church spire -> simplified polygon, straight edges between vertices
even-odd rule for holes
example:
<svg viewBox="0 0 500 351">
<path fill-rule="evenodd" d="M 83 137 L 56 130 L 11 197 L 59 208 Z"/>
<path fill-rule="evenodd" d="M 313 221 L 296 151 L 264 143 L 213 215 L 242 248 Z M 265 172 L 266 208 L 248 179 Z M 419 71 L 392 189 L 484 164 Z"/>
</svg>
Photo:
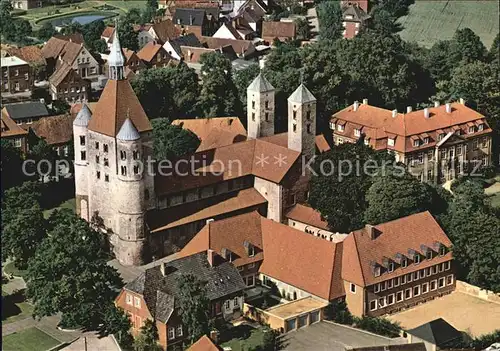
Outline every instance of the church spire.
<svg viewBox="0 0 500 351">
<path fill-rule="evenodd" d="M 125 60 L 120 43 L 118 35 L 118 23 L 116 22 L 114 31 L 113 36 L 113 41 L 108 59 L 109 73 L 109 79 L 114 80 L 120 80 L 124 79 L 124 68 Z"/>
</svg>

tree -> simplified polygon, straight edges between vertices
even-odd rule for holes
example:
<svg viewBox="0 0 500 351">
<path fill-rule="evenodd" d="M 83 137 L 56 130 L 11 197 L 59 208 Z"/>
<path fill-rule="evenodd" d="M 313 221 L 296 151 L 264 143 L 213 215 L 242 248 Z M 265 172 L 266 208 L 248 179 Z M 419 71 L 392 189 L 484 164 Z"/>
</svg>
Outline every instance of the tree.
<svg viewBox="0 0 500 351">
<path fill-rule="evenodd" d="M 1 141 L 1 164 L 0 162 L 1 170 L 1 193 L 3 198 L 4 191 L 14 186 L 20 185 L 26 177 L 22 171 L 22 166 L 23 162 L 19 148 L 15 147 L 12 142 L 3 138 Z"/>
<path fill-rule="evenodd" d="M 142 24 L 141 10 L 137 8 L 132 8 L 125 14 L 124 21 L 128 22 L 132 24 Z"/>
<path fill-rule="evenodd" d="M 105 311 L 103 319 L 103 324 L 100 331 L 103 336 L 110 335 L 110 334 L 114 335 L 120 345 L 127 348 L 132 345 L 132 337 L 130 333 L 131 323 L 128 315 L 121 308 L 117 307 L 113 304 L 110 304 L 108 308 Z"/>
<path fill-rule="evenodd" d="M 307 19 L 297 18 L 299 19 L 295 20 L 296 30 L 298 37 L 304 40 L 308 40 L 310 36 L 310 27 L 309 23 Z"/>
<path fill-rule="evenodd" d="M 30 142 L 29 141 L 30 147 L 29 158 L 35 161 L 35 164 L 39 165 L 39 171 L 40 175 L 43 175 L 54 172 L 55 162 L 57 155 L 53 147 L 47 143 L 44 139 L 41 139 L 32 133 Z"/>
<path fill-rule="evenodd" d="M 278 331 L 267 327 L 263 330 L 264 333 L 263 338 L 263 342 L 261 350 L 264 351 L 277 351 L 282 349 L 283 347 L 280 342 Z"/>
<path fill-rule="evenodd" d="M 127 17 L 121 17 L 119 23 L 118 28 L 118 32 L 120 43 L 123 48 L 128 48 L 129 50 L 138 51 L 139 47 L 138 38 L 138 32 L 134 31 L 133 27 L 133 23 L 128 21 Z"/>
<path fill-rule="evenodd" d="M 96 329 L 102 322 L 104 317 L 102 308 L 112 303 L 119 290 L 123 286 L 122 281 L 117 271 L 106 263 L 106 254 L 102 248 L 102 234 L 91 229 L 85 221 L 77 217 L 68 210 L 61 210 L 67 214 L 58 214 L 53 218 L 65 218 L 61 223 L 53 223 L 54 227 L 48 233 L 34 256 L 29 262 L 26 278 L 27 290 L 27 297 L 33 301 L 34 307 L 33 315 L 39 318 L 52 315 L 58 312 L 62 313 L 61 325 L 68 327 L 80 326 L 92 330 Z"/>
<path fill-rule="evenodd" d="M 199 108 L 204 117 L 211 117 L 238 116 L 242 116 L 243 112 L 242 106 L 239 100 L 237 91 L 232 78 L 232 68 L 231 61 L 221 54 L 217 53 L 206 53 L 201 55 L 200 61 L 201 67 L 202 86 L 199 98 Z"/>
<path fill-rule="evenodd" d="M 0 26 L 1 30 L 0 34 L 3 35 L 7 36 L 8 33 L 10 33 L 12 24 L 12 18 L 11 14 L 13 10 L 13 6 L 11 1 L 9 0 L 1 0 L 0 3 L 0 19 L 1 17 Z"/>
<path fill-rule="evenodd" d="M 32 181 L 24 181 L 21 185 L 10 188 L 4 194 L 2 204 L 2 216 L 3 224 L 6 225 L 10 219 L 14 218 L 15 215 L 24 209 L 29 209 L 38 206 L 41 200 L 42 194 L 42 188 L 40 183 Z"/>
<path fill-rule="evenodd" d="M 209 301 L 206 295 L 205 283 L 201 281 L 195 276 L 190 274 L 182 275 L 178 281 L 179 293 L 179 298 L 180 314 L 184 326 L 187 330 L 187 334 L 191 343 L 197 340 L 202 336 L 208 334 L 209 330 Z"/>
<path fill-rule="evenodd" d="M 343 28 L 342 21 L 342 11 L 340 6 L 340 2 L 336 1 L 325 1 L 316 6 L 319 25 L 319 34 L 321 40 L 333 40 L 340 39 L 342 35 Z"/>
<path fill-rule="evenodd" d="M 176 125 L 172 125 L 166 118 L 159 118 L 152 121 L 153 129 L 153 142 L 154 156 L 156 160 L 172 160 L 185 155 L 195 152 L 200 144 L 200 141 L 196 135 L 189 130 L 183 129 L 182 126 Z"/>
<path fill-rule="evenodd" d="M 247 88 L 255 78 L 260 73 L 260 69 L 258 64 L 252 64 L 247 67 L 242 69 L 235 72 L 233 77 L 235 85 L 239 95 L 240 102 L 242 105 L 245 112 L 246 112 L 247 98 Z"/>
<path fill-rule="evenodd" d="M 450 61 L 456 65 L 460 63 L 468 63 L 473 62 L 477 60 L 481 61 L 487 59 L 487 51 L 479 36 L 474 33 L 470 28 L 465 28 L 461 29 L 458 29 L 455 33 L 452 41 L 452 45 L 450 55 Z"/>
<path fill-rule="evenodd" d="M 446 80 L 450 80 L 451 73 L 455 66 L 450 59 L 451 52 L 452 42 L 451 40 L 447 40 L 443 41 L 439 41 L 433 44 L 433 45 L 427 53 L 425 62 L 425 66 L 430 72 L 433 78 L 437 81 Z"/>
<path fill-rule="evenodd" d="M 366 200 L 368 205 L 364 214 L 364 221 L 374 225 L 387 222 L 396 219 L 427 210 L 431 207 L 432 195 L 428 187 L 410 174 L 406 173 L 395 176 L 391 170 L 385 174 L 378 174 L 373 180 L 372 184 L 366 194 Z"/>
<path fill-rule="evenodd" d="M 497 65 L 497 67 L 499 63 L 500 47 L 500 33 L 497 33 L 497 34 L 493 42 L 489 52 L 489 61 L 492 63 Z"/>
<path fill-rule="evenodd" d="M 134 351 L 160 351 L 162 350 L 161 346 L 157 342 L 159 338 L 158 331 L 155 322 L 147 318 L 141 328 L 141 333 L 135 341 L 134 344 Z"/>
<path fill-rule="evenodd" d="M 39 38 L 43 40 L 48 40 L 54 35 L 57 33 L 56 31 L 50 22 L 49 20 L 42 25 L 38 31 L 37 35 L 38 37 Z"/>
</svg>

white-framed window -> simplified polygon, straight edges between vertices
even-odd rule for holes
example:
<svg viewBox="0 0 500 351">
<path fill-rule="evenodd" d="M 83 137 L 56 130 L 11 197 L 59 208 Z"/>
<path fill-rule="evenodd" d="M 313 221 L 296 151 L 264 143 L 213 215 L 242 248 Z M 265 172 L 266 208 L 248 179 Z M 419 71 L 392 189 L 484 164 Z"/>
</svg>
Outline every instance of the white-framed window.
<svg viewBox="0 0 500 351">
<path fill-rule="evenodd" d="M 380 283 L 381 287 L 381 291 L 385 291 L 387 288 L 387 283 L 388 282 L 384 281 Z"/>
<path fill-rule="evenodd" d="M 419 279 L 420 277 L 419 271 L 417 271 L 413 273 L 413 280 L 415 281 Z"/>
<path fill-rule="evenodd" d="M 15 85 L 15 90 L 18 91 L 20 90 L 20 86 L 19 82 L 16 82 Z"/>
<path fill-rule="evenodd" d="M 29 74 L 27 73 L 25 73 L 25 80 L 28 81 L 29 79 Z"/>
<path fill-rule="evenodd" d="M 134 297 L 134 305 L 135 307 L 140 308 L 141 306 L 141 302 L 140 298 L 136 297 Z"/>
<path fill-rule="evenodd" d="M 420 272 L 420 277 L 421 279 L 425 277 L 426 275 L 426 273 L 425 275 L 426 271 L 425 269 L 421 269 Z"/>
<path fill-rule="evenodd" d="M 235 297 L 233 301 L 234 308 L 235 307 L 239 306 L 238 305 L 238 297 Z"/>
<path fill-rule="evenodd" d="M 418 154 L 418 162 L 419 164 L 423 164 L 424 160 L 424 153 L 422 152 Z"/>
<path fill-rule="evenodd" d="M 422 285 L 422 289 L 421 287 L 422 293 L 423 294 L 425 294 L 429 292 L 429 283 L 425 283 L 423 284 Z"/>
<path fill-rule="evenodd" d="M 365 138 L 364 143 L 365 145 L 369 145 L 369 140 Z"/>
<path fill-rule="evenodd" d="M 378 304 L 379 308 L 384 308 L 386 305 L 386 297 L 383 297 L 378 299 Z"/>
<path fill-rule="evenodd" d="M 445 277 L 441 277 L 440 279 L 439 277 L 438 283 L 438 287 L 441 288 L 445 286 Z"/>
<path fill-rule="evenodd" d="M 225 302 L 226 306 L 226 309 L 229 309 L 230 307 L 230 300 L 226 300 L 226 304 Z"/>
<path fill-rule="evenodd" d="M 430 260 L 431 258 L 432 260 L 433 254 L 432 250 L 428 250 L 426 253 L 426 259 Z"/>
<path fill-rule="evenodd" d="M 344 130 L 344 125 L 338 124 L 337 126 L 337 130 L 341 132 L 345 131 Z"/>
<path fill-rule="evenodd" d="M 415 141 L 414 139 L 413 145 L 414 147 L 418 147 L 420 144 L 420 142 L 417 138 Z"/>
<path fill-rule="evenodd" d="M 429 267 L 425 269 L 426 271 L 426 276 L 430 276 L 432 273 L 432 269 L 433 268 Z"/>
<path fill-rule="evenodd" d="M 378 283 L 374 285 L 374 293 L 378 293 L 380 290 L 380 284 Z"/>
<path fill-rule="evenodd" d="M 412 288 L 409 288 L 405 290 L 404 295 L 405 300 L 412 298 Z"/>
<path fill-rule="evenodd" d="M 395 302 L 395 294 L 391 294 L 387 296 L 387 301 L 386 299 L 387 305 L 393 305 Z"/>
<path fill-rule="evenodd" d="M 430 291 L 433 291 L 437 289 L 437 280 L 432 280 L 430 283 Z"/>
<path fill-rule="evenodd" d="M 398 278 L 394 278 L 394 286 L 397 287 L 400 285 L 400 277 L 396 277 Z"/>
<path fill-rule="evenodd" d="M 444 245 L 440 247 L 439 254 L 442 256 L 446 254 L 446 248 Z"/>
<path fill-rule="evenodd" d="M 474 133 L 475 129 L 474 126 L 470 126 L 472 127 L 469 127 L 468 132 L 470 134 Z"/>
<path fill-rule="evenodd" d="M 393 280 L 391 279 L 390 278 L 387 282 L 387 288 L 388 290 L 392 288 L 393 286 Z"/>
<path fill-rule="evenodd" d="M 457 148 L 457 155 L 461 155 L 462 153 L 462 145 L 458 145 Z"/>
<path fill-rule="evenodd" d="M 437 274 L 438 272 L 438 266 L 436 265 L 432 267 L 433 274 Z"/>
<path fill-rule="evenodd" d="M 356 293 L 356 285 L 352 283 L 350 283 L 350 292 L 352 293 Z"/>
<path fill-rule="evenodd" d="M 132 296 L 130 294 L 126 294 L 126 303 L 127 305 L 131 305 L 133 304 L 132 300 Z"/>
<path fill-rule="evenodd" d="M 375 277 L 376 277 L 380 276 L 381 272 L 381 271 L 380 267 L 376 266 L 378 267 L 375 267 L 374 273 Z"/>
<path fill-rule="evenodd" d="M 451 285 L 453 284 L 454 276 L 452 275 L 448 275 L 446 278 L 446 285 Z"/>
<path fill-rule="evenodd" d="M 425 137 L 423 141 L 424 144 L 428 144 L 429 142 L 429 137 Z"/>
<path fill-rule="evenodd" d="M 414 258 L 414 262 L 415 264 L 419 264 L 420 262 L 420 255 L 416 254 Z"/>
<path fill-rule="evenodd" d="M 354 131 L 354 135 L 358 137 L 361 135 L 361 131 L 359 129 L 355 129 Z"/>
<path fill-rule="evenodd" d="M 176 329 L 176 337 L 180 337 L 184 334 L 183 333 L 182 325 L 178 325 Z"/>
<path fill-rule="evenodd" d="M 402 268 L 406 268 L 408 263 L 407 264 L 407 260 L 405 256 L 404 258 L 402 258 L 401 262 L 401 266 Z"/>
<path fill-rule="evenodd" d="M 450 270 L 451 268 L 451 261 L 448 261 L 444 263 L 444 270 Z"/>
<path fill-rule="evenodd" d="M 420 285 L 417 285 L 413 287 L 413 295 L 414 297 L 419 296 L 421 291 L 420 289 Z"/>
<path fill-rule="evenodd" d="M 479 124 L 478 127 L 478 131 L 483 131 L 484 129 L 484 125 L 483 124 Z"/>
<path fill-rule="evenodd" d="M 388 272 L 393 272 L 394 270 L 394 263 L 392 262 L 390 262 L 388 266 Z"/>
<path fill-rule="evenodd" d="M 395 140 L 392 138 L 388 138 L 388 145 L 390 146 L 394 146 L 395 144 Z"/>
<path fill-rule="evenodd" d="M 408 273 L 406 276 L 406 280 L 408 283 L 412 282 L 413 278 L 413 277 L 412 273 Z"/>
<path fill-rule="evenodd" d="M 175 328 L 173 327 L 169 327 L 168 330 L 168 339 L 171 340 L 175 338 Z"/>
<path fill-rule="evenodd" d="M 398 291 L 396 294 L 396 302 L 400 302 L 403 301 L 403 291 Z"/>
<path fill-rule="evenodd" d="M 407 284 L 406 283 L 406 275 L 402 275 L 404 276 L 401 276 L 401 285 Z"/>
<path fill-rule="evenodd" d="M 370 303 L 370 311 L 375 311 L 377 308 L 377 300 L 371 300 Z"/>
<path fill-rule="evenodd" d="M 20 148 L 22 145 L 22 139 L 20 138 L 16 138 L 14 141 L 14 146 L 18 148 Z"/>
</svg>

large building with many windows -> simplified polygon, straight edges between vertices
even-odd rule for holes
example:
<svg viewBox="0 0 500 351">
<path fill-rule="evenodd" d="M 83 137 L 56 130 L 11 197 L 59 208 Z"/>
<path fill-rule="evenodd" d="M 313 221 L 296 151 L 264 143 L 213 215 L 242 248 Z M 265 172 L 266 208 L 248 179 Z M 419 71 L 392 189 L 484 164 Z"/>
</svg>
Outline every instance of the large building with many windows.
<svg viewBox="0 0 500 351">
<path fill-rule="evenodd" d="M 441 183 L 454 179 L 460 175 L 478 173 L 481 167 L 491 165 L 492 145 L 492 130 L 486 121 L 485 116 L 466 106 L 464 101 L 440 105 L 437 101 L 433 107 L 417 111 L 413 111 L 411 107 L 407 108 L 406 113 L 400 113 L 396 110 L 392 111 L 369 105 L 367 98 L 361 103 L 357 102 L 334 114 L 331 119 L 330 125 L 336 145 L 346 142 L 355 142 L 363 136 L 365 144 L 370 146 L 377 150 L 393 151 L 397 160 L 406 164 L 412 173 L 423 181 Z"/>
</svg>

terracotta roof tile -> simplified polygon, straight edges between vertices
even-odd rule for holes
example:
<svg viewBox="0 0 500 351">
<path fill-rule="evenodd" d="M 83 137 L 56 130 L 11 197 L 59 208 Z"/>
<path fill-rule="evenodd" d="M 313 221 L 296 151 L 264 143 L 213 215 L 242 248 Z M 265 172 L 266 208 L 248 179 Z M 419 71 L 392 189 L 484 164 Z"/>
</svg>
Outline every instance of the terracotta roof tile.
<svg viewBox="0 0 500 351">
<path fill-rule="evenodd" d="M 143 132 L 152 130 L 151 124 L 131 86 L 129 80 L 108 80 L 99 100 L 94 109 L 92 110 L 93 114 L 88 126 L 89 130 L 110 136 L 116 136 L 126 118 L 129 117 L 139 132 Z"/>
<path fill-rule="evenodd" d="M 317 148 L 320 153 L 323 153 L 328 151 L 331 150 L 331 149 L 323 134 L 322 134 L 315 136 L 315 143 Z"/>
<path fill-rule="evenodd" d="M 165 55 L 169 56 L 167 52 L 163 49 L 163 46 L 152 41 L 151 41 L 142 48 L 137 54 L 138 57 L 143 60 L 149 63 L 154 59 L 157 53 L 161 50 L 163 50 Z"/>
<path fill-rule="evenodd" d="M 329 230 L 327 222 L 322 218 L 320 213 L 312 208 L 311 207 L 299 204 L 297 204 L 289 210 L 284 217 L 303 223 L 311 225 L 315 227 L 320 228 L 325 230 Z"/>
<path fill-rule="evenodd" d="M 164 43 L 168 41 L 176 38 L 180 36 L 181 33 L 179 29 L 176 28 L 174 24 L 171 20 L 168 19 L 161 22 L 157 23 L 152 26 L 153 29 L 157 35 L 160 41 Z"/>
<path fill-rule="evenodd" d="M 266 21 L 265 21 L 262 24 L 262 37 L 271 38 L 280 38 L 284 37 L 289 38 L 295 38 L 296 34 L 296 28 L 295 23 L 291 22 Z"/>
<path fill-rule="evenodd" d="M 255 47 L 251 41 L 247 40 L 241 40 L 220 38 L 207 37 L 203 36 L 199 38 L 202 43 L 207 47 L 213 49 L 217 49 L 227 45 L 231 45 L 236 53 L 240 55 L 240 54 L 244 54 L 245 56 L 249 56 L 255 52 Z"/>
<path fill-rule="evenodd" d="M 8 54 L 12 56 L 16 56 L 29 63 L 34 64 L 46 64 L 45 58 L 42 53 L 42 49 L 34 44 L 30 46 L 25 46 L 20 48 L 10 47 L 7 50 Z"/>
<path fill-rule="evenodd" d="M 101 35 L 101 37 L 108 38 L 108 40 L 111 39 L 115 30 L 115 28 L 110 26 L 107 26 L 104 30 Z"/>
<path fill-rule="evenodd" d="M 50 145 L 55 145 L 68 143 L 73 140 L 73 118 L 69 113 L 64 115 L 60 115 L 41 118 L 41 119 L 33 123 L 32 128 L 35 133 L 39 138 L 43 138 Z"/>
<path fill-rule="evenodd" d="M 27 135 L 29 133 L 28 132 L 16 124 L 16 122 L 10 118 L 3 108 L 1 115 L 1 132 L 0 137 L 23 136 Z"/>
<path fill-rule="evenodd" d="M 186 350 L 189 351 L 220 351 L 221 349 L 213 343 L 211 339 L 208 336 L 204 335 L 197 341 Z"/>
</svg>

